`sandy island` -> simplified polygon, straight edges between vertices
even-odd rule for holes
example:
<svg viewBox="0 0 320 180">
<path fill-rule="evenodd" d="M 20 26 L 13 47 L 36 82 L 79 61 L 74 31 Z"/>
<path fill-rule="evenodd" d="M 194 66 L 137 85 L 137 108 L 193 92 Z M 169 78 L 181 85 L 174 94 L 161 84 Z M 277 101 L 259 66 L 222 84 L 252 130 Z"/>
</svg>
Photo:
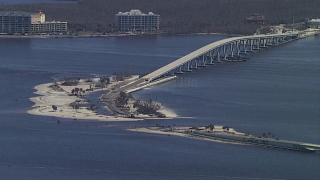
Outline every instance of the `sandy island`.
<svg viewBox="0 0 320 180">
<path fill-rule="evenodd" d="M 76 96 L 71 94 L 72 90 L 76 88 L 81 88 L 84 90 L 90 89 L 90 87 L 98 83 L 100 78 L 94 78 L 91 82 L 87 82 L 82 78 L 77 85 L 73 86 L 66 86 L 62 85 L 62 81 L 57 83 L 62 89 L 59 91 L 50 87 L 54 83 L 48 83 L 39 85 L 34 88 L 38 91 L 34 93 L 41 96 L 29 98 L 35 104 L 32 109 L 27 112 L 30 114 L 37 115 L 58 117 L 62 118 L 81 119 L 91 120 L 108 121 L 137 121 L 139 120 L 157 118 L 150 115 L 142 115 L 144 114 L 135 115 L 135 118 L 129 118 L 121 116 L 110 116 L 99 114 L 97 111 L 89 109 L 88 107 L 83 107 L 79 106 L 78 110 L 71 106 L 72 103 L 76 103 L 80 105 L 84 104 L 89 104 L 89 102 L 80 96 Z M 87 91 L 82 95 L 87 95 L 99 91 L 110 91 L 124 83 L 129 82 L 138 78 L 138 76 L 133 76 L 123 81 L 111 81 L 107 87 L 99 88 L 92 88 L 91 91 Z M 161 106 L 161 109 L 158 110 L 159 113 L 164 114 L 166 118 L 172 118 L 178 116 L 172 111 L 168 110 Z M 134 102 L 131 99 L 127 104 L 132 107 Z M 57 107 L 57 110 L 53 110 L 53 105 Z M 106 106 L 101 108 L 108 108 Z"/>
</svg>

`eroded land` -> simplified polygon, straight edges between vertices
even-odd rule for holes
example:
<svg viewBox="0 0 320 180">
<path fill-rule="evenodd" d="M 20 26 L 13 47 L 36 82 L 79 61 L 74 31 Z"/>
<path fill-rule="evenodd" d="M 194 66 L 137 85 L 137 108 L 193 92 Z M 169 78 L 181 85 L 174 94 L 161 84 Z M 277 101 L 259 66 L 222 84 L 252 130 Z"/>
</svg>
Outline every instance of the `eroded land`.
<svg viewBox="0 0 320 180">
<path fill-rule="evenodd" d="M 140 76 L 130 76 L 117 81 L 117 77 L 113 76 L 114 77 L 102 78 L 74 79 L 51 83 L 42 84 L 35 87 L 37 91 L 34 93 L 41 96 L 29 98 L 35 104 L 32 109 L 27 112 L 36 115 L 50 116 L 75 119 L 87 119 L 105 121 L 135 121 L 150 118 L 168 118 L 177 117 L 177 115 L 173 112 L 164 108 L 164 106 L 159 103 L 151 101 L 137 100 L 128 93 L 125 93 L 123 87 L 134 83 Z M 85 96 L 98 91 L 103 91 L 104 95 L 100 99 L 100 101 L 105 103 L 105 106 L 99 107 L 85 99 Z M 104 108 L 110 111 L 112 115 L 99 114 L 98 109 L 100 108 Z"/>
<path fill-rule="evenodd" d="M 234 129 L 227 126 L 219 126 L 211 124 L 207 126 L 191 127 L 187 127 L 165 126 L 157 125 L 153 127 L 136 127 L 127 130 L 138 132 L 161 134 L 170 136 L 171 135 L 180 136 L 198 139 L 217 142 L 237 144 L 244 145 L 252 145 L 273 148 L 277 148 L 291 150 L 307 152 L 320 152 L 320 145 L 293 141 L 283 140 L 275 137 L 275 135 L 270 132 L 268 133 L 264 133 L 260 136 L 252 135 L 248 132 L 244 133 L 236 131 Z"/>
</svg>

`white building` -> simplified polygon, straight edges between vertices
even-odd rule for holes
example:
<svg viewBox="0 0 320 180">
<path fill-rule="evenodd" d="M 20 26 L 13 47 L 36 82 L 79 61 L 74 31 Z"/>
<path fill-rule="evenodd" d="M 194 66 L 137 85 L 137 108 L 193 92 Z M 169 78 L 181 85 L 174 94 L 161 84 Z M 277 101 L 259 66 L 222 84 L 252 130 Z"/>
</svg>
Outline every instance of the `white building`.
<svg viewBox="0 0 320 180">
<path fill-rule="evenodd" d="M 31 15 L 31 33 L 60 33 L 67 32 L 68 28 L 67 27 L 67 22 L 53 21 L 46 21 L 45 16 L 45 15 L 41 10 L 37 13 L 35 13 Z"/>
<path fill-rule="evenodd" d="M 34 33 L 62 33 L 67 32 L 68 28 L 67 27 L 67 22 L 52 21 L 50 22 L 42 22 L 44 23 L 38 22 L 33 22 L 31 25 L 31 32 Z"/>
<path fill-rule="evenodd" d="M 320 28 L 320 19 L 311 19 L 308 23 L 309 27 L 314 28 Z"/>
<path fill-rule="evenodd" d="M 160 15 L 155 14 L 151 12 L 147 14 L 142 13 L 140 10 L 132 10 L 129 12 L 123 12 L 125 13 L 119 12 L 119 13 L 115 15 L 115 25 L 117 30 L 121 32 L 130 32 L 128 31 L 137 32 L 135 31 L 144 32 L 155 32 L 159 30 L 160 20 Z"/>
<path fill-rule="evenodd" d="M 45 21 L 45 15 L 41 10 L 37 13 L 35 13 L 31 15 L 31 22 L 34 23 L 39 22 L 37 23 L 41 22 L 39 23 L 44 23 Z"/>
</svg>

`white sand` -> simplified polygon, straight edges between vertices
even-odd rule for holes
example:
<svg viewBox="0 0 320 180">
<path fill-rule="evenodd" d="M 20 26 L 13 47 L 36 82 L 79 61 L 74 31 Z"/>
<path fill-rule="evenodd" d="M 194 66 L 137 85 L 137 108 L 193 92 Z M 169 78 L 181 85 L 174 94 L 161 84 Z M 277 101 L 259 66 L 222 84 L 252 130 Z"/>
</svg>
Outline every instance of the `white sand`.
<svg viewBox="0 0 320 180">
<path fill-rule="evenodd" d="M 75 86 L 62 86 L 60 81 L 58 84 L 65 91 L 63 92 L 56 91 L 49 87 L 52 83 L 42 84 L 35 87 L 35 89 L 38 91 L 34 93 L 41 96 L 29 98 L 31 101 L 35 103 L 32 110 L 27 111 L 29 114 L 38 115 L 59 117 L 63 118 L 80 119 L 96 120 L 105 121 L 136 121 L 141 120 L 146 118 L 150 119 L 150 116 L 146 115 L 140 115 L 135 118 L 127 118 L 112 116 L 101 115 L 91 110 L 89 110 L 85 107 L 81 107 L 78 109 L 74 109 L 69 105 L 77 100 L 79 104 L 88 103 L 83 99 L 76 96 L 69 96 L 73 88 L 81 88 L 85 90 L 90 88 L 90 84 L 94 84 L 100 79 L 95 78 L 93 83 L 87 83 L 82 80 L 80 80 L 79 84 Z M 87 95 L 93 92 L 101 91 L 110 90 L 121 82 L 116 83 L 112 82 L 107 88 L 94 89 L 94 91 L 86 91 L 84 95 Z M 168 118 L 178 117 L 174 112 L 162 108 L 161 112 Z M 57 106 L 57 111 L 53 111 L 52 105 Z M 139 76 L 134 76 L 127 80 L 133 80 Z"/>
<path fill-rule="evenodd" d="M 34 109 L 28 111 L 28 113 L 35 115 L 51 116 L 64 118 L 81 119 L 88 119 L 106 121 L 128 121 L 139 120 L 137 119 L 121 118 L 119 117 L 100 115 L 86 108 L 73 109 L 70 105 L 73 101 L 74 102 L 78 100 L 81 103 L 85 103 L 83 99 L 75 96 L 69 96 L 67 92 L 69 92 L 76 87 L 86 89 L 90 87 L 84 85 L 72 86 L 61 86 L 66 92 L 59 92 L 54 90 L 48 87 L 53 83 L 48 83 L 46 84 L 42 84 L 35 87 L 35 89 L 38 91 L 34 93 L 42 96 L 34 97 L 30 98 L 31 101 L 35 103 Z M 57 106 L 58 110 L 53 112 L 52 104 L 53 105 Z"/>
</svg>

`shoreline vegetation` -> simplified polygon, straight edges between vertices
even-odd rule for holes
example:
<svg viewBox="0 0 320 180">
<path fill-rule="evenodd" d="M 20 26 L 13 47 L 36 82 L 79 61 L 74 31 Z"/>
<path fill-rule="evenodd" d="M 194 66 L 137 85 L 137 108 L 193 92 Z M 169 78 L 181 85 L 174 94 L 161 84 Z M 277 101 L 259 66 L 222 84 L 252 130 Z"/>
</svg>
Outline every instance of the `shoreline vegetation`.
<svg viewBox="0 0 320 180">
<path fill-rule="evenodd" d="M 171 35 L 182 34 L 205 33 L 217 33 L 245 35 L 255 34 L 258 28 L 270 26 L 276 26 L 280 24 L 291 24 L 293 20 L 297 23 L 304 22 L 305 18 L 313 19 L 319 17 L 318 10 L 318 0 L 259 0 L 259 2 L 252 2 L 252 0 L 204 0 L 200 1 L 188 0 L 142 0 L 138 1 L 124 0 L 113 1 L 109 0 L 79 0 L 74 3 L 65 3 L 61 4 L 57 3 L 28 4 L 0 5 L 0 11 L 19 11 L 36 12 L 41 9 L 46 15 L 47 20 L 51 21 L 56 20 L 68 22 L 68 26 L 72 37 L 80 36 L 100 36 L 116 34 L 114 19 L 115 13 L 129 11 L 132 9 L 139 9 L 143 12 L 153 12 L 160 15 L 161 21 L 159 34 L 167 34 Z M 256 13 L 262 15 L 266 18 L 265 25 L 255 24 L 249 24 L 245 22 L 245 19 Z"/>
<path fill-rule="evenodd" d="M 175 113 L 165 108 L 162 104 L 149 100 L 138 100 L 134 98 L 129 94 L 122 92 L 117 96 L 107 99 L 99 100 L 107 104 L 105 106 L 97 107 L 96 105 L 85 99 L 85 96 L 97 92 L 102 91 L 106 94 L 111 91 L 113 91 L 120 86 L 129 82 L 135 80 L 140 76 L 136 75 L 134 76 L 130 75 L 125 77 L 122 73 L 117 75 L 108 77 L 80 79 L 74 78 L 65 79 L 64 81 L 42 84 L 35 87 L 37 91 L 34 93 L 41 96 L 29 98 L 34 104 L 32 109 L 27 112 L 30 114 L 37 115 L 50 116 L 73 119 L 75 120 L 82 119 L 105 121 L 136 121 L 146 119 L 173 118 L 178 116 Z M 98 112 L 98 108 L 104 108 L 110 111 L 113 115 L 105 115 Z"/>
<path fill-rule="evenodd" d="M 270 132 L 264 133 L 260 136 L 253 135 L 248 132 L 243 133 L 239 132 L 232 128 L 228 126 L 224 126 L 216 125 L 211 124 L 206 126 L 182 127 L 176 127 L 176 125 L 168 126 L 164 126 L 157 124 L 156 126 L 146 127 L 135 127 L 127 129 L 127 130 L 135 132 L 149 133 L 165 135 L 171 136 L 171 135 L 184 137 L 202 140 L 214 142 L 234 144 L 241 145 L 245 145 L 258 146 L 272 148 L 291 150 L 299 151 L 304 152 L 320 152 L 320 145 L 286 140 L 280 139 Z"/>
<path fill-rule="evenodd" d="M 112 76 L 96 78 L 89 78 L 85 79 L 75 78 L 67 78 L 63 81 L 39 85 L 34 88 L 38 91 L 34 93 L 42 96 L 38 97 L 34 97 L 29 99 L 35 103 L 34 108 L 27 113 L 38 115 L 55 116 L 57 117 L 79 119 L 114 120 L 122 120 L 122 121 L 153 118 L 169 118 L 178 117 L 175 113 L 165 109 L 163 104 L 155 102 L 151 99 L 147 100 L 138 100 L 132 97 L 130 93 L 153 85 L 152 83 L 148 85 L 141 85 L 142 83 L 139 75 L 132 75 L 128 72 L 116 73 Z M 83 97 L 97 91 L 106 91 L 98 100 L 107 104 L 104 108 L 109 110 L 114 116 L 99 114 L 94 103 L 89 106 L 91 107 L 80 107 L 82 105 L 91 103 L 86 100 Z M 317 34 L 320 32 L 307 30 L 301 38 L 303 38 Z M 176 78 L 176 76 L 174 76 L 154 82 L 157 84 Z"/>
</svg>

